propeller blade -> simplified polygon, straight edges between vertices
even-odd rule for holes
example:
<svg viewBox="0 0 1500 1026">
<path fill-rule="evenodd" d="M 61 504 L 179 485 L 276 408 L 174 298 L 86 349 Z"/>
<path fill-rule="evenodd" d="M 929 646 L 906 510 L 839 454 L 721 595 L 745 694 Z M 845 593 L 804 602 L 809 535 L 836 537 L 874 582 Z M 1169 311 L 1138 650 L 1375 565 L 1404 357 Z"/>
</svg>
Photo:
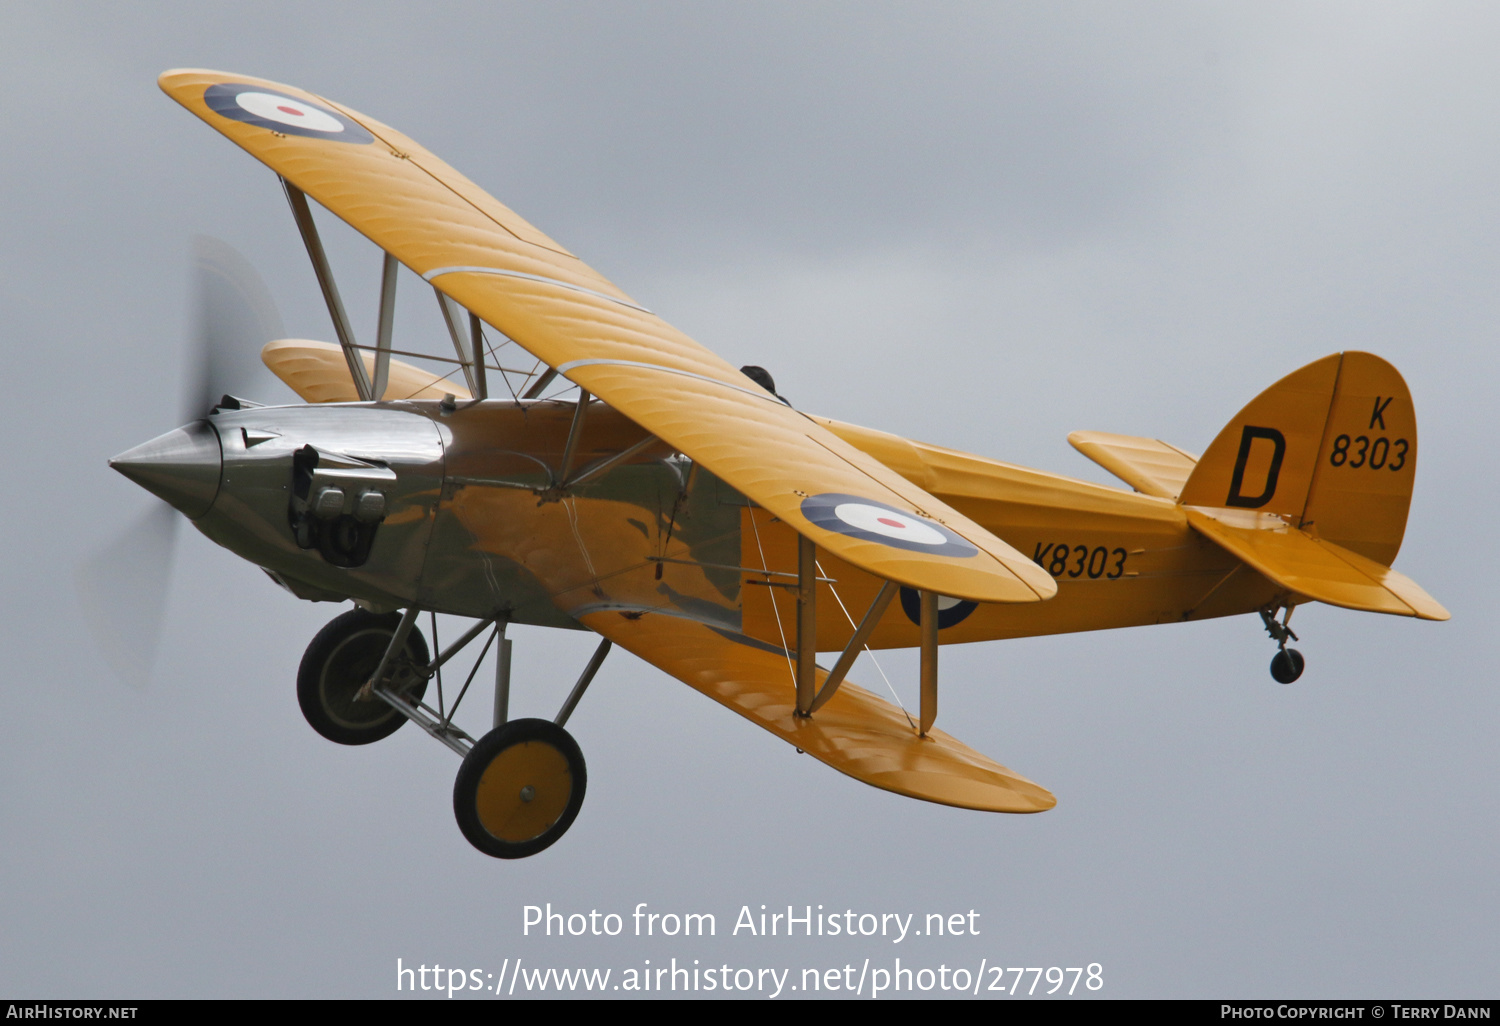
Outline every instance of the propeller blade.
<svg viewBox="0 0 1500 1026">
<path fill-rule="evenodd" d="M 264 344 L 284 335 L 280 315 L 262 279 L 245 258 L 225 242 L 205 235 L 194 238 L 193 259 L 194 327 L 188 390 L 181 422 L 202 419 L 224 394 L 267 401 L 284 401 L 285 386 L 264 367 L 259 355 Z"/>
<path fill-rule="evenodd" d="M 205 430 L 212 439 L 213 429 L 201 423 L 225 393 L 245 398 L 255 395 L 277 401 L 286 389 L 260 361 L 261 346 L 283 334 L 279 313 L 262 279 L 244 257 L 222 240 L 199 235 L 193 243 L 193 335 L 190 341 L 185 391 L 178 421 L 183 427 L 120 455 L 110 465 L 162 498 L 110 543 L 76 565 L 75 582 L 87 627 L 113 671 L 132 688 L 145 690 L 159 649 L 180 520 L 178 509 L 190 514 L 212 496 L 217 476 L 218 441 L 207 447 L 199 437 Z M 213 453 L 209 461 L 199 449 Z"/>
<path fill-rule="evenodd" d="M 119 678 L 137 691 L 146 689 L 160 644 L 180 515 L 165 503 L 156 503 L 110 543 L 76 566 L 75 583 L 88 629 L 103 656 Z"/>
</svg>

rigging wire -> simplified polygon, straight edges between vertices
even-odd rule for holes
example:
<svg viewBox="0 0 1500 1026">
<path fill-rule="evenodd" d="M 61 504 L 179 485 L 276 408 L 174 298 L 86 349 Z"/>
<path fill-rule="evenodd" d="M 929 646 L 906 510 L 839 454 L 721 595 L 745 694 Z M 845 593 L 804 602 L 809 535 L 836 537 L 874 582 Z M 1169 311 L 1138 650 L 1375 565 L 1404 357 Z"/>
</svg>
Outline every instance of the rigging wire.
<svg viewBox="0 0 1500 1026">
<path fill-rule="evenodd" d="M 863 648 L 885 682 L 897 706 L 903 713 L 911 727 L 916 731 L 916 726 L 877 659 L 874 652 L 866 643 Z M 853 629 L 858 630 L 856 623 L 843 602 L 830 578 L 829 589 Z M 826 578 L 831 577 L 822 569 L 820 561 L 815 560 L 818 576 Z"/>
<path fill-rule="evenodd" d="M 483 661 L 499 632 L 498 626 L 490 634 L 478 656 L 465 682 L 443 722 L 444 727 L 451 725 L 452 719 L 467 692 Z"/>
<path fill-rule="evenodd" d="M 426 384 L 419 387 L 417 391 L 403 397 L 403 399 L 410 399 L 420 392 L 426 389 L 446 381 L 461 370 L 461 367 L 456 367 L 447 374 L 437 377 Z"/>
<path fill-rule="evenodd" d="M 770 572 L 761 541 L 755 516 L 754 509 L 749 509 L 748 514 L 756 540 L 762 564 L 763 571 L 767 574 L 768 594 L 782 642 L 784 655 L 786 656 L 789 673 L 794 688 L 796 683 L 796 674 L 793 665 L 785 631 L 782 624 L 776 600 L 776 587 L 770 585 Z"/>
<path fill-rule="evenodd" d="M 494 357 L 496 367 L 500 370 L 502 379 L 511 395 L 513 401 L 519 402 L 519 398 L 510 381 L 510 371 L 503 367 L 498 353 L 487 337 L 481 321 L 480 332 L 481 347 L 486 355 Z M 505 339 L 500 348 L 502 348 L 513 341 L 501 333 L 501 337 Z"/>
</svg>

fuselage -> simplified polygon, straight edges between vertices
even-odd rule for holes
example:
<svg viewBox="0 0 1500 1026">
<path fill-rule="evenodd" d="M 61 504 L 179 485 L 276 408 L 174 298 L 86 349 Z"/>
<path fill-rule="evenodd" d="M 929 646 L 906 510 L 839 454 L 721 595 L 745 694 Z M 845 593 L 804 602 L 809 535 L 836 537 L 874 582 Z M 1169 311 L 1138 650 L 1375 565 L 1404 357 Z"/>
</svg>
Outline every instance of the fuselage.
<svg viewBox="0 0 1500 1026">
<path fill-rule="evenodd" d="M 205 429 L 197 427 L 192 504 L 185 505 L 161 489 L 163 448 L 157 444 L 150 482 L 130 452 L 116 459 L 117 467 L 190 514 L 204 535 L 258 565 L 297 596 L 313 600 L 355 600 L 376 610 L 411 606 L 478 618 L 504 612 L 512 622 L 577 628 L 579 615 L 605 610 L 631 617 L 648 610 L 688 617 L 781 649 L 795 624 L 796 535 L 703 467 L 661 447 L 649 447 L 571 490 L 556 489 L 574 408 L 570 401 L 484 401 L 448 404 L 432 401 L 223 409 L 208 418 L 222 459 L 216 491 L 207 486 Z M 1056 598 L 1021 605 L 944 602 L 941 639 L 951 643 L 1179 621 L 1252 611 L 1272 601 L 1278 588 L 1193 531 L 1176 503 L 922 444 L 860 427 L 814 419 L 1031 557 L 1058 581 Z M 882 581 L 819 551 L 818 649 L 841 649 Z M 575 470 L 646 440 L 645 431 L 603 404 L 594 403 L 572 459 Z M 869 643 L 875 648 L 918 644 L 915 593 L 893 603 Z"/>
</svg>

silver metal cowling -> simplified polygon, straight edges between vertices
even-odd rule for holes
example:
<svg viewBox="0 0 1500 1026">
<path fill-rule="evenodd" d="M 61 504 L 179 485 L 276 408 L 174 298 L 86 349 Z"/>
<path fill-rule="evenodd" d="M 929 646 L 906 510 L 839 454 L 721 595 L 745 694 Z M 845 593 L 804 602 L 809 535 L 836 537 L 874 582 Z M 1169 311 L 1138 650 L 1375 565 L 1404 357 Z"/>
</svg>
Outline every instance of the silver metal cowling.
<svg viewBox="0 0 1500 1026">
<path fill-rule="evenodd" d="M 210 512 L 194 523 L 210 539 L 271 572 L 298 595 L 358 599 L 373 606 L 393 608 L 411 603 L 416 597 L 442 484 L 444 449 L 439 427 L 416 404 L 349 404 L 254 408 L 216 413 L 212 419 L 221 440 L 223 468 L 220 490 Z M 309 446 L 321 454 L 313 499 L 337 489 L 345 493 L 331 514 L 358 512 L 360 498 L 378 490 L 380 500 L 365 499 L 366 516 L 381 507 L 370 550 L 358 566 L 335 566 L 315 548 L 300 547 L 289 520 L 295 454 Z"/>
</svg>

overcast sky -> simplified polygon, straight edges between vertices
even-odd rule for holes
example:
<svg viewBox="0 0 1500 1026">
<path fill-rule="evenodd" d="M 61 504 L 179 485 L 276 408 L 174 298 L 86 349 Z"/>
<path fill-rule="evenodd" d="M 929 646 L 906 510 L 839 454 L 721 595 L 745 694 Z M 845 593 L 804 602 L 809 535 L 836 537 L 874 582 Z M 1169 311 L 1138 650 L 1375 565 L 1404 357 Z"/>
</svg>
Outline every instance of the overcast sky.
<svg viewBox="0 0 1500 1026">
<path fill-rule="evenodd" d="M 1495 336 L 1500 323 L 1500 10 L 1488 4 L 508 4 L 0 4 L 0 328 L 12 397 L 4 406 L 7 713 L 0 721 L 0 994 L 12 996 L 392 996 L 397 962 L 500 972 L 502 962 L 623 969 L 676 959 L 741 968 L 907 967 L 1102 965 L 1106 997 L 1494 996 L 1500 947 L 1495 659 Z M 293 687 L 302 648 L 337 608 L 298 602 L 192 530 L 181 531 L 159 657 L 144 691 L 119 682 L 84 629 L 73 572 L 154 501 L 104 466 L 107 457 L 176 425 L 188 325 L 191 237 L 221 237 L 259 267 L 291 336 L 333 336 L 275 176 L 158 92 L 156 75 L 179 65 L 219 68 L 291 83 L 344 102 L 412 135 L 665 317 L 734 363 L 762 363 L 800 408 L 1031 466 L 1108 482 L 1064 440 L 1076 428 L 1151 435 L 1200 452 L 1240 406 L 1284 373 L 1341 348 L 1379 352 L 1406 374 L 1422 423 L 1419 481 L 1399 568 L 1453 611 L 1443 625 L 1310 606 L 1295 618 L 1309 670 L 1288 688 L 1265 672 L 1274 648 L 1254 618 L 945 649 L 941 727 L 1056 793 L 1055 811 L 1016 818 L 940 808 L 873 790 L 823 767 L 629 655 L 614 654 L 570 724 L 589 762 L 589 797 L 571 833 L 542 856 L 507 864 L 475 853 L 452 822 L 453 754 L 411 728 L 361 750 L 326 743 L 301 720 Z M 979 912 L 980 937 L 906 940 L 732 937 L 741 905 L 882 913 Z M 714 912 L 719 936 L 697 940 L 521 937 L 522 906 L 550 902 L 561 910 Z M 518 629 L 514 710 L 550 717 L 591 649 L 586 635 Z M 330 247 L 357 326 L 372 323 L 379 254 L 337 234 Z M 881 660 L 913 701 L 914 655 Z"/>
</svg>

